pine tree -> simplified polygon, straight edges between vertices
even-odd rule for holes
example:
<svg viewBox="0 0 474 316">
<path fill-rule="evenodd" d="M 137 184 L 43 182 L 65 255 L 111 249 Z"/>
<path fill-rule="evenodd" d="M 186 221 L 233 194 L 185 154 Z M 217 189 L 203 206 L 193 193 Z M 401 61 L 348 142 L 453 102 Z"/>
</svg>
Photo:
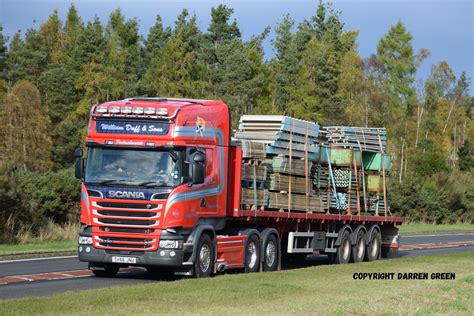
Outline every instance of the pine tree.
<svg viewBox="0 0 474 316">
<path fill-rule="evenodd" d="M 43 50 L 42 38 L 35 29 L 28 29 L 25 36 L 25 41 L 22 40 L 19 32 L 15 33 L 10 44 L 10 48 L 8 52 L 7 66 L 8 72 L 8 78 L 10 82 L 14 83 L 20 80 L 28 80 L 32 82 L 36 82 L 47 64 L 47 54 Z"/>
<path fill-rule="evenodd" d="M 377 47 L 377 56 L 383 66 L 384 72 L 384 87 L 389 93 L 391 107 L 396 108 L 407 104 L 409 97 L 413 95 L 414 91 L 412 85 L 414 81 L 414 75 L 416 71 L 415 62 L 415 55 L 413 51 L 412 41 L 413 37 L 407 30 L 404 24 L 399 20 L 379 41 Z"/>
<path fill-rule="evenodd" d="M 65 35 L 63 31 L 62 23 L 59 18 L 57 9 L 55 9 L 46 22 L 41 25 L 38 34 L 41 38 L 42 50 L 47 54 L 47 63 L 60 63 L 64 62 L 66 58 L 65 53 L 64 47 L 65 41 Z"/>
<path fill-rule="evenodd" d="M 294 22 L 289 15 L 285 15 L 282 21 L 277 26 L 275 30 L 276 34 L 276 38 L 272 41 L 275 51 L 275 56 L 272 62 L 272 66 L 275 76 L 275 99 L 274 103 L 277 109 L 282 113 L 286 112 L 288 105 L 291 101 L 291 91 L 295 89 L 296 81 L 299 70 L 301 66 L 296 42 L 295 38 L 291 31 L 294 24 Z"/>
</svg>

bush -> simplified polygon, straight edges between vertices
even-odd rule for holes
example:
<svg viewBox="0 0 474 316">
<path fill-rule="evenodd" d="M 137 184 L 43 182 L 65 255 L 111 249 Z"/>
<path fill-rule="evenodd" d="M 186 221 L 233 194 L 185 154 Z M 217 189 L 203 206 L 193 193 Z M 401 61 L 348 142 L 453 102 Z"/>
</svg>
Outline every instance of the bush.
<svg viewBox="0 0 474 316">
<path fill-rule="evenodd" d="M 450 173 L 443 172 L 424 177 L 415 177 L 409 178 L 402 183 L 395 182 L 390 186 L 389 195 L 389 201 L 392 210 L 398 215 L 405 217 L 408 221 L 438 223 L 454 223 L 463 222 L 474 223 L 474 180 L 472 176 L 469 172 L 464 172 L 454 171 Z"/>
<path fill-rule="evenodd" d="M 55 172 L 50 172 L 42 173 L 27 171 L 18 171 L 4 166 L 6 177 L 0 177 L 0 199 L 2 199 L 2 207 L 3 211 L 0 217 L 0 226 L 3 230 L 3 236 L 0 236 L 4 241 L 15 241 L 16 236 L 22 235 L 36 237 L 41 234 L 45 234 L 44 228 L 52 224 L 58 224 L 63 226 L 68 223 L 78 222 L 80 207 L 80 182 L 74 178 L 73 167 Z"/>
</svg>

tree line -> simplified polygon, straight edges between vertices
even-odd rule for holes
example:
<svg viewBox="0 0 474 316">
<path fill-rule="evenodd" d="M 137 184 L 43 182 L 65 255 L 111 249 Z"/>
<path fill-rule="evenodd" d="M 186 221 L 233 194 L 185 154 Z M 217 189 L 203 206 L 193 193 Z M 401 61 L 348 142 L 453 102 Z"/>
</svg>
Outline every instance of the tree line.
<svg viewBox="0 0 474 316">
<path fill-rule="evenodd" d="M 375 53 L 363 59 L 357 51 L 358 31 L 345 29 L 340 12 L 327 3 L 320 2 L 311 18 L 297 24 L 290 15 L 285 15 L 274 28 L 276 36 L 272 41 L 273 57 L 266 61 L 262 44 L 272 28 L 268 27 L 245 41 L 231 8 L 221 4 L 211 9 L 211 21 L 205 32 L 198 27 L 197 18 L 184 8 L 172 27 L 164 25 L 159 14 L 146 36 L 139 35 L 139 20 L 126 18 L 120 9 L 114 10 L 105 24 L 97 17 L 87 22 L 83 21 L 74 5 L 70 6 L 65 22 L 60 19 L 56 10 L 37 28 L 30 28 L 23 34 L 19 31 L 7 39 L 0 25 L 0 225 L 3 229 L 2 239 L 11 240 L 25 227 L 34 231 L 50 220 L 61 223 L 78 219 L 79 184 L 72 176 L 73 153 L 75 148 L 84 144 L 88 114 L 92 104 L 134 96 L 162 96 L 213 99 L 222 99 L 230 106 L 234 125 L 241 114 L 284 114 L 329 125 L 378 126 L 386 127 L 394 166 L 390 186 L 392 210 L 413 220 L 439 222 L 474 221 L 473 148 L 469 141 L 473 139 L 472 111 L 474 99 L 469 93 L 470 82 L 465 73 L 456 74 L 446 61 L 436 62 L 426 78 L 416 79 L 416 71 L 429 55 L 429 49 L 413 50 L 413 38 L 402 21 L 395 23 L 379 41 Z"/>
</svg>

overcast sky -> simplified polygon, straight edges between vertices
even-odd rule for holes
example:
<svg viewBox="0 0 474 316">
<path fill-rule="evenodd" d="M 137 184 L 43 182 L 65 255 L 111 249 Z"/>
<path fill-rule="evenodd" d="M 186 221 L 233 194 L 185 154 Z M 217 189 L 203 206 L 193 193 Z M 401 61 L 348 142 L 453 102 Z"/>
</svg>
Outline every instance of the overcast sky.
<svg viewBox="0 0 474 316">
<path fill-rule="evenodd" d="M 418 77 L 427 78 L 432 64 L 442 60 L 447 60 L 458 76 L 464 70 L 472 80 L 474 72 L 474 53 L 473 49 L 474 33 L 474 0 L 334 0 L 334 7 L 342 12 L 342 19 L 347 29 L 356 29 L 360 31 L 358 41 L 360 53 L 364 58 L 375 52 L 377 43 L 380 37 L 387 32 L 388 28 L 399 20 L 404 22 L 414 38 L 413 42 L 415 49 L 428 48 L 431 52 L 430 58 L 423 64 L 418 73 Z M 186 8 L 197 15 L 200 28 L 206 31 L 210 18 L 210 8 L 222 3 L 235 9 L 234 15 L 245 39 L 259 33 L 268 25 L 273 28 L 285 13 L 290 13 L 297 23 L 314 14 L 318 1 L 300 0 L 231 0 L 227 1 L 199 0 L 104 0 L 100 1 L 96 0 L 0 0 L 0 22 L 3 26 L 5 34 L 11 37 L 18 29 L 24 31 L 30 27 L 37 27 L 44 22 L 56 7 L 63 21 L 71 1 L 75 4 L 83 20 L 88 21 L 97 15 L 105 24 L 111 11 L 119 7 L 128 18 L 136 17 L 140 22 L 140 33 L 146 35 L 154 22 L 156 14 L 160 14 L 166 26 L 172 25 L 182 9 Z M 271 40 L 274 35 L 273 30 L 265 44 L 265 54 L 268 59 L 273 55 Z M 471 95 L 474 95 L 474 88 L 471 84 Z"/>
</svg>

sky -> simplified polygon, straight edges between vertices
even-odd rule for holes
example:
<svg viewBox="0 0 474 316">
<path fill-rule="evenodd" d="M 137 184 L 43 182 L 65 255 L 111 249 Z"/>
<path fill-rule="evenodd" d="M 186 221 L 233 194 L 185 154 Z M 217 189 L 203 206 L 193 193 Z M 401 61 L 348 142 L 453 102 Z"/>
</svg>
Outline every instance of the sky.
<svg viewBox="0 0 474 316">
<path fill-rule="evenodd" d="M 415 51 L 425 48 L 429 48 L 431 55 L 418 70 L 417 78 L 426 78 L 429 74 L 432 65 L 440 61 L 447 61 L 458 76 L 465 71 L 472 82 L 470 93 L 474 96 L 474 53 L 473 49 L 474 35 L 474 0 L 332 0 L 335 9 L 342 11 L 341 18 L 345 25 L 345 30 L 359 30 L 358 45 L 359 53 L 365 58 L 375 53 L 378 40 L 388 31 L 389 27 L 399 20 L 403 21 L 412 35 Z M 297 24 L 314 15 L 319 0 L 223 0 L 219 1 L 211 0 L 94 0 L 0 0 L 0 22 L 3 26 L 5 35 L 11 37 L 18 30 L 24 31 L 30 27 L 37 27 L 48 18 L 54 9 L 58 9 L 60 17 L 64 20 L 70 4 L 74 3 L 84 21 L 90 21 L 96 14 L 105 24 L 111 11 L 120 7 L 125 16 L 139 20 L 141 34 L 146 35 L 153 24 L 157 13 L 161 16 L 165 25 L 173 26 L 176 18 L 184 7 L 197 15 L 199 25 L 202 30 L 206 30 L 210 21 L 210 10 L 221 3 L 234 8 L 234 17 L 237 21 L 244 39 L 260 33 L 268 26 L 272 26 L 272 32 L 264 43 L 265 57 L 269 60 L 273 55 L 271 41 L 274 36 L 273 29 L 286 13 L 290 14 Z"/>
</svg>

